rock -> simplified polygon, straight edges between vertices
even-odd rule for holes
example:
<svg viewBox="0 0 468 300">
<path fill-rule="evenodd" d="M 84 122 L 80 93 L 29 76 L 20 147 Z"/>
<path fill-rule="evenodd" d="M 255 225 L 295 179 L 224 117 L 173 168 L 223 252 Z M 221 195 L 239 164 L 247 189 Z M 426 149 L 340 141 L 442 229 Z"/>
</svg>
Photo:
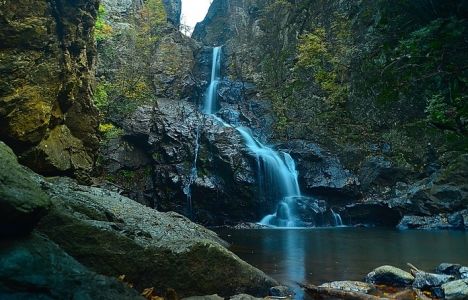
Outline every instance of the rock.
<svg viewBox="0 0 468 300">
<path fill-rule="evenodd" d="M 163 0 L 163 4 L 164 4 L 167 16 L 169 22 L 175 26 L 178 29 L 180 25 L 181 10 L 182 6 L 181 0 Z"/>
<path fill-rule="evenodd" d="M 171 31 L 166 33 L 158 43 L 152 59 L 152 63 L 149 71 L 153 79 L 153 83 L 156 88 L 156 96 L 163 98 L 178 100 L 191 97 L 194 93 L 195 85 L 195 81 L 192 77 L 191 73 L 195 63 L 194 52 L 198 51 L 200 46 L 182 33 L 178 31 Z M 167 1 L 176 2 L 173 0 L 164 0 Z"/>
<path fill-rule="evenodd" d="M 354 199 L 358 196 L 358 188 L 360 185 L 358 178 L 349 171 L 345 169 L 337 157 L 327 152 L 316 144 L 301 140 L 295 140 L 289 142 L 283 146 L 285 151 L 290 153 L 296 161 L 297 167 L 299 174 L 299 178 L 304 184 L 304 189 L 313 194 L 324 194 L 329 196 L 331 194 L 338 194 L 348 202 Z"/>
<path fill-rule="evenodd" d="M 407 286 L 412 284 L 415 278 L 409 273 L 398 268 L 391 266 L 385 265 L 375 269 L 366 276 L 366 282 L 374 284 L 381 284 L 395 286 Z"/>
<path fill-rule="evenodd" d="M 468 267 L 464 266 L 459 269 L 460 277 L 463 279 L 468 279 Z"/>
<path fill-rule="evenodd" d="M 416 273 L 415 279 L 412 286 L 418 289 L 426 290 L 432 288 L 441 286 L 443 284 L 455 279 L 455 277 L 450 275 L 446 275 L 436 274 L 423 272 L 420 272 Z"/>
<path fill-rule="evenodd" d="M 269 294 L 267 295 L 274 297 L 292 297 L 295 293 L 290 287 L 286 286 L 274 286 L 269 289 Z"/>
<path fill-rule="evenodd" d="M 395 227 L 401 219 L 402 217 L 401 213 L 398 209 L 390 207 L 388 204 L 382 201 L 370 201 L 366 202 L 351 204 L 345 206 L 343 211 L 340 213 L 343 219 L 348 221 L 351 225 L 356 224 L 363 224 L 367 225 L 380 226 Z"/>
<path fill-rule="evenodd" d="M 166 188 L 153 191 L 151 198 L 159 210 L 179 212 L 191 217 L 198 222 L 210 226 L 235 224 L 240 221 L 255 222 L 272 209 L 273 204 L 266 203 L 265 199 L 256 196 L 258 187 L 254 168 L 256 164 L 255 159 L 245 146 L 241 136 L 234 128 L 224 126 L 219 120 L 201 113 L 190 103 L 159 98 L 156 112 L 151 106 L 141 106 L 128 118 L 114 120 L 124 131 L 124 140 L 132 144 L 133 148 L 137 147 L 150 158 L 150 163 L 145 168 L 152 171 L 150 176 L 155 186 L 162 186 Z M 111 159 L 105 159 L 104 168 L 109 169 L 114 165 Z M 188 201 L 174 201 L 174 199 L 186 199 L 190 191 L 192 203 L 191 208 Z M 195 174 L 193 168 L 198 143 L 198 150 Z M 111 171 L 110 176 L 117 177 Z M 125 156 L 130 153 L 121 154 Z"/>
<path fill-rule="evenodd" d="M 354 292 L 358 292 L 366 294 L 368 293 L 375 288 L 372 284 L 367 283 L 358 281 L 336 281 L 332 282 L 324 283 L 318 287 L 322 287 L 336 289 Z"/>
<path fill-rule="evenodd" d="M 53 209 L 40 222 L 38 229 L 86 266 L 95 271 L 107 275 L 125 274 L 128 281 L 134 283 L 137 289 L 155 287 L 157 291 L 165 291 L 167 287 L 175 289 L 180 296 L 202 295 L 216 293 L 226 296 L 244 292 L 254 295 L 265 295 L 271 286 L 277 285 L 275 281 L 243 261 L 223 247 L 225 243 L 212 232 L 191 222 L 177 213 L 161 213 L 146 207 L 118 194 L 100 189 L 78 185 L 70 180 L 62 179 L 55 179 L 43 183 L 49 196 L 53 199 Z"/>
<path fill-rule="evenodd" d="M 442 263 L 436 268 L 436 272 L 440 274 L 450 275 L 457 276 L 459 275 L 459 271 L 462 266 L 459 264 L 446 263 Z"/>
<path fill-rule="evenodd" d="M 102 276 L 88 270 L 47 238 L 37 233 L 33 233 L 32 235 L 20 240 L 1 240 L 0 245 L 0 299 L 96 299 L 109 300 L 114 299 L 131 300 L 144 299 L 134 290 L 113 278 Z"/>
<path fill-rule="evenodd" d="M 10 148 L 0 141 L 0 237 L 5 236 L 13 236 L 30 232 L 34 226 L 50 207 L 50 202 L 48 197 L 41 189 L 41 185 L 31 178 L 31 172 L 18 164 L 16 157 Z"/>
<path fill-rule="evenodd" d="M 449 215 L 443 213 L 441 214 L 430 216 L 404 216 L 401 220 L 397 227 L 397 228 L 402 229 L 447 229 L 462 230 L 466 228 L 463 222 L 464 215 L 466 214 L 468 210 L 464 210 L 466 211 L 459 212 Z"/>
<path fill-rule="evenodd" d="M 404 180 L 409 174 L 409 170 L 404 169 L 393 165 L 391 162 L 380 156 L 371 156 L 364 162 L 359 172 L 359 179 L 361 183 L 363 189 L 369 189 L 373 185 L 377 184 L 386 186 L 393 185 L 398 181 Z"/>
<path fill-rule="evenodd" d="M 28 165 L 36 171 L 46 173 L 50 171 L 51 160 L 55 168 L 54 174 L 70 174 L 86 171 L 92 166 L 99 143 L 97 132 L 98 122 L 98 113 L 93 104 L 92 86 L 94 73 L 95 49 L 93 34 L 97 11 L 97 0 L 81 0 L 73 1 L 59 0 L 52 3 L 46 0 L 34 1 L 34 5 L 28 0 L 3 2 L 0 14 L 0 44 L 9 46 L 0 50 L 0 74 L 7 74 L 0 79 L 0 138 L 13 148 L 16 153 L 20 155 L 37 151 L 41 154 L 31 159 L 27 157 Z M 57 161 L 57 154 L 68 149 L 74 153 L 74 164 L 67 156 L 62 164 Z M 56 135 L 60 132 L 60 142 L 50 142 L 49 138 Z"/>
<path fill-rule="evenodd" d="M 461 279 L 459 280 L 453 281 L 443 284 L 442 286 L 443 292 L 444 290 L 445 299 L 450 300 L 464 300 L 468 299 L 468 279 Z"/>
<path fill-rule="evenodd" d="M 258 298 L 250 295 L 244 294 L 240 294 L 229 297 L 229 300 L 256 300 L 265 299 L 263 298 Z"/>
<path fill-rule="evenodd" d="M 213 295 L 199 296 L 193 296 L 181 299 L 184 300 L 224 300 L 224 298 L 219 296 L 220 295 L 214 294 Z"/>
</svg>

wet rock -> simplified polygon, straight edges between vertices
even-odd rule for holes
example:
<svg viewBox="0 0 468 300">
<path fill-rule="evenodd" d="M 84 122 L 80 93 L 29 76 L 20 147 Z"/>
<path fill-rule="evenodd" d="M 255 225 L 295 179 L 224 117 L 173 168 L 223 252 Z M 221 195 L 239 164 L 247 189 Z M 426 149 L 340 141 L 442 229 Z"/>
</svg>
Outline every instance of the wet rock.
<svg viewBox="0 0 468 300">
<path fill-rule="evenodd" d="M 461 300 L 468 299 L 468 279 L 461 279 L 459 280 L 453 281 L 443 284 L 442 286 L 443 292 L 444 290 L 445 299 L 450 300 Z"/>
<path fill-rule="evenodd" d="M 289 287 L 287 286 L 274 286 L 269 289 L 269 296 L 276 297 L 291 297 L 295 294 L 293 290 Z"/>
<path fill-rule="evenodd" d="M 322 287 L 336 289 L 354 292 L 358 292 L 366 294 L 370 292 L 370 291 L 374 289 L 373 285 L 368 283 L 357 281 L 333 281 L 335 282 L 324 283 L 318 287 Z"/>
<path fill-rule="evenodd" d="M 243 261 L 223 247 L 225 243 L 214 233 L 195 224 L 177 213 L 161 213 L 139 204 L 118 194 L 100 189 L 78 185 L 70 180 L 58 178 L 42 184 L 48 187 L 46 191 L 53 200 L 53 209 L 39 222 L 39 230 L 90 269 L 106 275 L 125 274 L 128 281 L 134 283 L 137 288 L 155 287 L 158 292 L 163 292 L 169 287 L 175 289 L 180 296 L 200 295 L 218 293 L 224 296 L 244 292 L 254 295 L 262 295 L 267 293 L 269 287 L 276 285 L 275 281 Z"/>
<path fill-rule="evenodd" d="M 34 233 L 30 236 L 19 240 L 1 240 L 0 245 L 0 299 L 102 299 L 143 300 L 136 290 L 131 289 L 115 279 L 97 274 L 90 271 L 67 254 L 55 244 L 42 235 Z"/>
<path fill-rule="evenodd" d="M 193 296 L 181 299 L 184 300 L 224 300 L 224 298 L 219 296 L 218 294 L 212 294 L 214 295 L 197 296 Z"/>
<path fill-rule="evenodd" d="M 443 284 L 455 279 L 455 277 L 450 275 L 445 275 L 437 274 L 422 272 L 418 272 L 415 277 L 415 279 L 413 283 L 413 287 L 424 290 L 432 288 L 441 286 Z"/>
<path fill-rule="evenodd" d="M 0 138 L 10 145 L 17 154 L 40 152 L 34 159 L 27 158 L 30 167 L 39 172 L 50 173 L 50 165 L 54 166 L 54 175 L 66 173 L 70 175 L 88 171 L 94 160 L 99 141 L 97 133 L 98 121 L 98 113 L 93 104 L 92 95 L 92 86 L 94 73 L 95 49 L 93 34 L 97 11 L 98 2 L 85 0 L 73 1 L 58 0 L 51 3 L 45 0 L 37 1 L 23 0 L 3 3 L 0 15 L 0 44 L 9 46 L 0 50 L 0 73 L 5 74 L 0 81 Z M 64 163 L 60 163 L 57 157 L 65 149 L 65 155 Z M 72 164 L 69 157 L 73 152 L 74 159 Z M 56 139 L 60 135 L 60 142 Z"/>
<path fill-rule="evenodd" d="M 348 202 L 355 199 L 358 194 L 358 188 L 360 184 L 358 178 L 349 171 L 344 168 L 337 157 L 327 152 L 316 144 L 301 140 L 297 140 L 286 143 L 283 147 L 285 151 L 290 153 L 296 161 L 300 181 L 302 182 L 305 189 L 311 193 L 318 194 L 323 193 L 329 195 L 334 193 L 346 197 Z"/>
<path fill-rule="evenodd" d="M 157 208 L 164 211 L 176 211 L 192 217 L 200 223 L 212 226 L 237 223 L 241 221 L 257 222 L 270 208 L 261 197 L 256 197 L 257 193 L 256 175 L 253 167 L 256 166 L 255 159 L 247 150 L 239 133 L 233 128 L 224 126 L 218 119 L 201 114 L 192 104 L 182 101 L 159 99 L 157 110 L 150 106 L 139 107 L 131 117 L 115 121 L 124 131 L 124 140 L 131 142 L 133 146 L 137 147 L 150 158 L 149 167 L 154 186 L 162 186 L 166 188 L 155 190 L 151 197 Z M 191 208 L 188 201 L 180 201 L 180 199 L 188 199 L 187 194 L 191 195 L 192 203 Z M 197 154 L 196 170 L 192 168 Z M 103 167 L 110 169 L 114 163 L 108 160 L 112 165 Z"/>
<path fill-rule="evenodd" d="M 409 273 L 398 268 L 391 266 L 385 265 L 375 269 L 366 276 L 366 282 L 374 284 L 381 284 L 393 286 L 407 286 L 412 284 L 415 278 Z"/>
<path fill-rule="evenodd" d="M 229 300 L 256 300 L 265 299 L 263 298 L 258 298 L 250 295 L 244 294 L 240 294 L 229 297 Z"/>
<path fill-rule="evenodd" d="M 398 181 L 405 180 L 409 174 L 410 171 L 393 165 L 391 162 L 380 156 L 371 156 L 363 163 L 361 168 L 359 172 L 359 179 L 361 183 L 363 189 L 369 189 L 373 185 L 378 185 L 389 186 L 393 185 Z"/>
<path fill-rule="evenodd" d="M 380 201 L 371 201 L 367 202 L 346 205 L 340 214 L 344 220 L 351 225 L 356 224 L 360 224 L 380 226 L 384 226 L 393 227 L 398 224 L 402 217 L 401 213 L 398 209 L 390 207 L 387 203 Z"/>
<path fill-rule="evenodd" d="M 463 211 L 448 215 L 449 214 L 440 214 L 432 216 L 404 216 L 400 222 L 397 226 L 397 228 L 402 229 L 457 229 L 461 230 L 466 229 L 464 222 L 464 218 L 467 213 L 467 209 Z"/>
<path fill-rule="evenodd" d="M 50 207 L 50 201 L 48 196 L 41 190 L 41 186 L 31 176 L 30 172 L 26 168 L 19 165 L 16 157 L 10 148 L 0 141 L 0 233 L 0 237 L 5 236 L 13 236 L 30 232 L 34 226 Z"/>
<path fill-rule="evenodd" d="M 459 264 L 446 263 L 442 263 L 436 268 L 436 272 L 440 274 L 451 275 L 455 276 L 459 276 L 459 271 L 462 266 Z"/>
</svg>

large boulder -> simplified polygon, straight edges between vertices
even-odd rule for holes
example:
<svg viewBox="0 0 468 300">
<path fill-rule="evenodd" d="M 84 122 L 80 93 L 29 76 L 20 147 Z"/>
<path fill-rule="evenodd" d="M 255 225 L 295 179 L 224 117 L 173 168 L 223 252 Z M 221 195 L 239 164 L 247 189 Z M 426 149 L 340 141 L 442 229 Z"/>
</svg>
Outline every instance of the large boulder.
<svg viewBox="0 0 468 300">
<path fill-rule="evenodd" d="M 98 114 L 92 102 L 92 89 L 95 55 L 93 32 L 97 11 L 98 1 L 79 0 L 75 1 L 60 0 L 51 2 L 44 0 L 39 1 L 21 0 L 19 1 L 3 1 L 0 13 L 0 44 L 9 46 L 0 48 L 0 72 L 5 75 L 0 78 L 0 137 L 18 153 L 22 162 L 39 172 L 48 172 L 52 169 L 54 174 L 72 174 L 83 170 L 87 171 L 94 160 L 99 141 L 97 136 Z M 75 164 L 71 163 L 65 164 L 56 159 L 56 155 L 65 149 L 70 149 L 75 155 L 86 159 Z M 50 142 L 51 135 L 56 137 L 60 131 L 60 142 Z M 23 154 L 32 152 L 39 152 L 35 159 Z"/>
<path fill-rule="evenodd" d="M 0 299 L 94 299 L 109 300 L 114 299 L 131 300 L 144 299 L 135 291 L 116 279 L 97 274 L 88 270 L 47 238 L 37 233 L 33 233 L 30 237 L 18 240 L 2 241 L 0 245 Z"/>
<path fill-rule="evenodd" d="M 366 276 L 366 282 L 374 284 L 381 284 L 393 286 L 407 286 L 412 284 L 414 280 L 414 276 L 407 272 L 398 268 L 388 265 L 384 265 L 386 266 L 381 266 L 375 269 Z"/>
<path fill-rule="evenodd" d="M 459 280 L 453 281 L 443 284 L 442 286 L 443 292 L 444 290 L 445 299 L 450 300 L 461 300 L 468 299 L 468 279 L 461 279 Z"/>
<path fill-rule="evenodd" d="M 113 192 L 79 185 L 67 179 L 55 179 L 42 183 L 48 194 L 53 200 L 53 209 L 39 222 L 39 230 L 79 261 L 94 271 L 105 275 L 116 276 L 122 274 L 139 289 L 153 287 L 162 293 L 167 288 L 174 288 L 180 296 L 202 295 L 216 293 L 226 296 L 243 292 L 255 295 L 266 295 L 270 287 L 277 283 L 257 269 L 249 265 L 224 248 L 224 242 L 218 238 L 216 234 L 191 222 L 186 218 L 176 213 L 160 213 Z"/>
<path fill-rule="evenodd" d="M 41 185 L 31 178 L 31 172 L 18 164 L 16 157 L 10 148 L 0 141 L 0 236 L 14 236 L 20 234 L 28 233 L 39 220 L 42 215 L 48 210 L 50 203 L 48 196 L 41 190 Z"/>
</svg>

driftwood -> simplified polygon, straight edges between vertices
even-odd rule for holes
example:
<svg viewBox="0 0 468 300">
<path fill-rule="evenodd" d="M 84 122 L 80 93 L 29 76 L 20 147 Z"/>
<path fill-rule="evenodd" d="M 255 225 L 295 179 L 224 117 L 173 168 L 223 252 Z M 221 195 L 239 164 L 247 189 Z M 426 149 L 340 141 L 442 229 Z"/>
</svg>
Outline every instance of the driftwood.
<svg viewBox="0 0 468 300">
<path fill-rule="evenodd" d="M 381 298 L 376 296 L 363 293 L 359 292 L 347 291 L 343 290 L 324 287 L 320 287 L 312 285 L 307 285 L 301 284 L 301 286 L 307 293 L 315 298 L 331 297 L 348 300 L 378 300 L 389 299 L 387 298 Z"/>
</svg>

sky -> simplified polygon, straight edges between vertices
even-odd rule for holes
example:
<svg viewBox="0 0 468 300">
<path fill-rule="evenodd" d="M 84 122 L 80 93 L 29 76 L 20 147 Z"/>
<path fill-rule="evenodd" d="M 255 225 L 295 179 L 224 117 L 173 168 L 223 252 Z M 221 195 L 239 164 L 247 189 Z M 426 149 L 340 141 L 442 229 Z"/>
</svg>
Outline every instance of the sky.
<svg viewBox="0 0 468 300">
<path fill-rule="evenodd" d="M 182 0 L 182 12 L 181 21 L 183 25 L 188 25 L 193 30 L 197 22 L 202 21 L 207 13 L 209 7 L 212 0 Z"/>
</svg>

